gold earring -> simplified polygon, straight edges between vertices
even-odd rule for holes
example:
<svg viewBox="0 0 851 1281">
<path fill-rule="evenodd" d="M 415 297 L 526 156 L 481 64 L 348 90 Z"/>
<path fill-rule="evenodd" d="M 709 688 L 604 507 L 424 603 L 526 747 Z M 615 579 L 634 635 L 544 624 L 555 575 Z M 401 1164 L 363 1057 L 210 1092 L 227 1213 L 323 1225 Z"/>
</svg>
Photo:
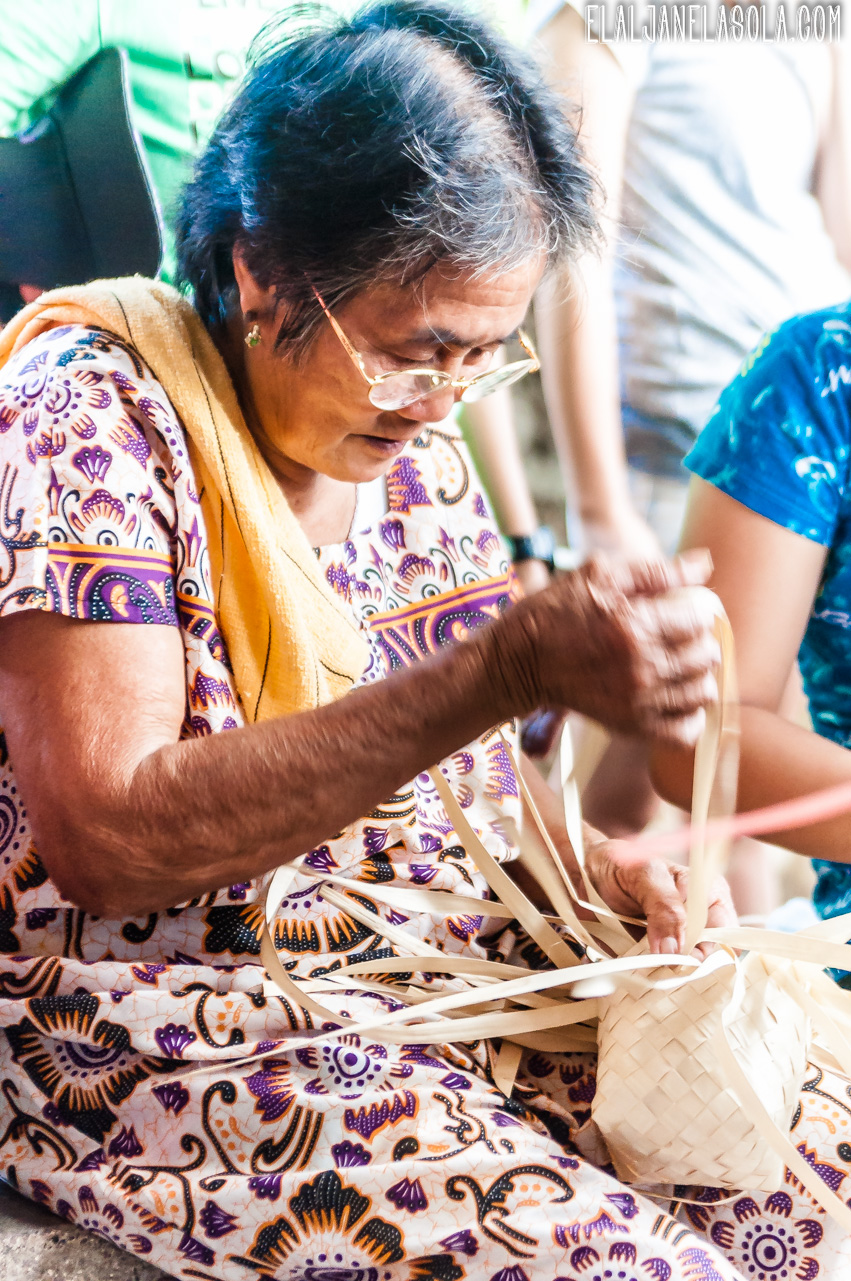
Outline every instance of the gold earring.
<svg viewBox="0 0 851 1281">
<path fill-rule="evenodd" d="M 249 348 L 253 348 L 260 344 L 261 340 L 261 333 L 259 324 L 255 323 L 245 336 L 244 342 Z"/>
</svg>

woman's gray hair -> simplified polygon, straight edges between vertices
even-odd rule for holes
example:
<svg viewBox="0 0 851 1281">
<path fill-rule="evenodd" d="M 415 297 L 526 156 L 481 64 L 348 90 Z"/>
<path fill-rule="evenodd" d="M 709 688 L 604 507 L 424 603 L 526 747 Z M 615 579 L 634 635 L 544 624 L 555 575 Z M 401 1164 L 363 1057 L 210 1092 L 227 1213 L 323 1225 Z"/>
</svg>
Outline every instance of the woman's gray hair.
<svg viewBox="0 0 851 1281">
<path fill-rule="evenodd" d="M 208 326 L 223 324 L 235 293 L 232 254 L 236 247 L 262 287 L 274 286 L 288 306 L 278 339 L 294 356 L 305 350 L 321 318 L 312 287 L 333 307 L 380 280 L 414 281 L 440 260 L 473 274 L 516 267 L 542 255 L 549 264 L 566 261 L 586 248 L 594 238 L 593 181 L 581 161 L 575 131 L 559 98 L 545 84 L 534 62 L 464 9 L 438 0 L 390 0 L 345 20 L 314 7 L 269 23 L 254 44 L 246 78 L 203 153 L 185 195 L 178 235 L 180 273 Z"/>
</svg>

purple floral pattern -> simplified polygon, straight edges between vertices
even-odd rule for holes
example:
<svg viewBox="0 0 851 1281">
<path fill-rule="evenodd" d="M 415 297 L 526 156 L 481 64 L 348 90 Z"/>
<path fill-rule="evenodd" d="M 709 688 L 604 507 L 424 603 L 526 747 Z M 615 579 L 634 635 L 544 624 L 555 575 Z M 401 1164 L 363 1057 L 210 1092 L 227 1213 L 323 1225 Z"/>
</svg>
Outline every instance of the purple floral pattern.
<svg viewBox="0 0 851 1281">
<path fill-rule="evenodd" d="M 189 1092 L 180 1082 L 175 1080 L 154 1088 L 152 1092 L 166 1111 L 171 1111 L 177 1116 L 189 1102 Z"/>
<path fill-rule="evenodd" d="M 170 1023 L 163 1027 L 155 1029 L 154 1038 L 164 1057 L 169 1058 L 182 1058 L 184 1051 L 198 1036 L 184 1024 L 178 1025 Z"/>
<path fill-rule="evenodd" d="M 398 1210 L 404 1210 L 411 1215 L 427 1208 L 428 1202 L 419 1179 L 406 1177 L 385 1192 L 386 1199 L 392 1202 Z"/>
</svg>

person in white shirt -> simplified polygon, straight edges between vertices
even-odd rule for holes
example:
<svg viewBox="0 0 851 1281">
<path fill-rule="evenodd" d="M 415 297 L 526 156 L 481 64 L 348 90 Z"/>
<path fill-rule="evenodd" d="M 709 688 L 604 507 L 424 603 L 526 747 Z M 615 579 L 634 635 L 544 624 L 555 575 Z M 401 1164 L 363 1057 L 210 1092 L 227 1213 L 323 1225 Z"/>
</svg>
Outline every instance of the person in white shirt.
<svg viewBox="0 0 851 1281">
<path fill-rule="evenodd" d="M 851 292 L 851 63 L 848 45 L 819 43 L 616 43 L 593 39 L 577 6 L 543 3 L 530 12 L 551 77 L 578 103 L 585 153 L 599 176 L 605 237 L 602 253 L 588 254 L 567 290 L 557 284 L 539 299 L 537 314 L 546 404 L 567 487 L 571 542 L 582 551 L 609 550 L 640 556 L 677 545 L 689 480 L 681 462 L 712 410 L 716 398 L 763 333 L 793 314 L 838 302 Z M 594 822 L 614 835 L 639 830 L 657 805 L 638 745 L 615 739 L 587 790 L 586 806 Z"/>
</svg>

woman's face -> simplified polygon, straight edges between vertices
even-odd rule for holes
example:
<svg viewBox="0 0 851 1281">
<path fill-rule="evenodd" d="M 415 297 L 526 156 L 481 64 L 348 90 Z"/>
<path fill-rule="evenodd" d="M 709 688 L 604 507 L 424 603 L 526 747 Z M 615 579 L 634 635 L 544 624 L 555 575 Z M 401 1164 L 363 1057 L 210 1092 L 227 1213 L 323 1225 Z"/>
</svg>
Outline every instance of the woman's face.
<svg viewBox="0 0 851 1281">
<path fill-rule="evenodd" d="M 452 409 L 457 393 L 450 387 L 396 411 L 377 410 L 369 400 L 369 387 L 326 318 L 299 367 L 273 347 L 282 312 L 273 310 L 273 291 L 261 291 L 238 257 L 234 259 L 243 311 L 257 314 L 261 339 L 258 345 L 244 349 L 244 381 L 258 420 L 261 447 L 274 471 L 296 481 L 316 472 L 344 482 L 362 483 L 381 475 L 425 423 L 442 421 Z M 474 278 L 437 265 L 415 286 L 378 285 L 357 295 L 334 314 L 370 375 L 425 366 L 445 371 L 455 380 L 470 378 L 489 369 L 502 343 L 513 334 L 523 319 L 544 267 L 541 259 L 515 270 Z"/>
</svg>

